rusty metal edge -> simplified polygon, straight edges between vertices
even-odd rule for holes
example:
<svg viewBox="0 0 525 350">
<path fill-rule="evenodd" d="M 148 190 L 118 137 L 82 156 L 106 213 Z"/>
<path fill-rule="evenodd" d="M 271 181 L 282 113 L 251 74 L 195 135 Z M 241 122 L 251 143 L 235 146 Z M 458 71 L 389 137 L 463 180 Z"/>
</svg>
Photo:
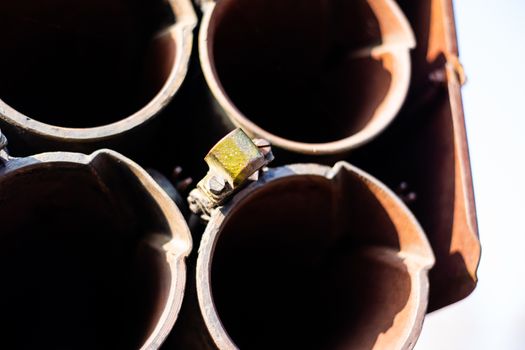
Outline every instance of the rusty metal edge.
<svg viewBox="0 0 525 350">
<path fill-rule="evenodd" d="M 438 0 L 441 8 L 442 20 L 441 24 L 444 28 L 444 53 L 447 60 L 445 67 L 447 78 L 447 84 L 454 136 L 455 180 L 454 223 L 452 228 L 451 253 L 453 253 L 455 243 L 468 248 L 463 250 L 467 258 L 465 263 L 469 273 L 474 281 L 474 285 L 463 288 L 461 293 L 444 305 L 435 305 L 437 309 L 464 299 L 474 291 L 477 283 L 477 271 L 481 256 L 481 244 L 479 240 L 479 236 L 472 175 L 464 112 L 462 100 L 461 87 L 466 80 L 459 58 L 458 44 L 453 6 L 453 0 Z"/>
<path fill-rule="evenodd" d="M 227 333 L 216 310 L 211 290 L 211 279 L 210 275 L 213 253 L 217 243 L 217 236 L 220 230 L 222 223 L 227 219 L 228 213 L 235 209 L 236 205 L 256 190 L 267 183 L 290 176 L 305 175 L 315 175 L 331 179 L 344 169 L 353 173 L 362 178 L 364 182 L 371 184 L 375 187 L 377 192 L 383 192 L 392 202 L 404 209 L 404 214 L 420 232 L 419 240 L 420 248 L 427 256 L 410 256 L 418 261 L 419 272 L 412 276 L 413 281 L 412 293 L 416 294 L 414 303 L 417 304 L 411 316 L 412 328 L 399 337 L 399 342 L 391 349 L 412 349 L 415 345 L 421 331 L 427 307 L 429 290 L 428 271 L 435 262 L 433 252 L 424 232 L 416 218 L 400 199 L 387 187 L 374 177 L 346 162 L 342 161 L 335 164 L 332 168 L 316 164 L 296 164 L 270 169 L 256 182 L 234 196 L 232 200 L 223 207 L 218 207 L 214 211 L 202 237 L 198 254 L 196 273 L 197 283 L 197 293 L 201 312 L 209 333 L 219 350 L 238 350 L 237 346 Z"/>
<path fill-rule="evenodd" d="M 142 350 L 158 349 L 171 331 L 180 311 L 185 290 L 186 278 L 186 258 L 192 250 L 192 240 L 190 231 L 183 216 L 174 203 L 157 183 L 151 177 L 146 171 L 133 161 L 112 150 L 103 149 L 88 155 L 70 152 L 53 152 L 38 154 L 30 157 L 20 158 L 8 157 L 7 162 L 0 169 L 0 177 L 16 172 L 24 168 L 42 166 L 47 166 L 54 163 L 72 163 L 89 167 L 93 174 L 98 177 L 96 159 L 106 156 L 115 162 L 125 164 L 154 200 L 165 215 L 172 234 L 170 241 L 162 246 L 166 254 L 166 259 L 170 268 L 171 280 L 166 305 L 153 331 L 140 348 Z"/>
<path fill-rule="evenodd" d="M 86 128 L 70 128 L 51 125 L 33 119 L 16 110 L 0 99 L 0 121 L 22 130 L 26 133 L 35 134 L 46 139 L 53 140 L 75 142 L 91 142 L 107 140 L 117 135 L 128 132 L 153 118 L 169 103 L 180 87 L 187 73 L 193 44 L 193 31 L 197 24 L 198 20 L 190 0 L 168 0 L 176 19 L 175 24 L 167 29 L 175 42 L 179 43 L 180 49 L 176 49 L 176 54 L 170 74 L 162 88 L 148 104 L 133 114 L 119 121 L 101 126 Z"/>
</svg>

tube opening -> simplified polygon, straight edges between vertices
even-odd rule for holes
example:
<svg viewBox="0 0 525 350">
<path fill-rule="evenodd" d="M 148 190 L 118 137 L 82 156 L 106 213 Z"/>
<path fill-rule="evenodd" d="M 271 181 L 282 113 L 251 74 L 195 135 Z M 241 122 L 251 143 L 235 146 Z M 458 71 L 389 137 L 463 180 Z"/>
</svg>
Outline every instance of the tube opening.
<svg viewBox="0 0 525 350">
<path fill-rule="evenodd" d="M 367 1 L 316 0 L 307 2 L 290 0 L 256 0 L 252 1 L 224 0 L 216 5 L 209 27 L 210 58 L 222 87 L 230 99 L 242 114 L 263 129 L 275 135 L 295 141 L 317 143 L 336 141 L 354 135 L 366 127 L 388 92 L 392 79 L 391 73 L 380 57 L 371 57 L 370 48 L 380 45 L 383 41 L 378 21 Z"/>
<path fill-rule="evenodd" d="M 256 190 L 236 205 L 220 227 L 211 266 L 211 291 L 217 312 L 225 330 L 238 347 L 244 349 L 338 349 L 375 348 L 384 335 L 402 337 L 407 327 L 411 327 L 409 298 L 413 287 L 408 265 L 399 255 L 399 233 L 384 209 L 363 182 L 353 176 L 346 179 L 344 192 L 333 182 L 323 177 L 302 175 L 276 180 Z"/>
<path fill-rule="evenodd" d="M 59 348 L 73 344 L 79 349 L 109 348 L 114 349 L 136 349 L 141 347 L 158 321 L 158 309 L 166 305 L 171 276 L 165 253 L 150 243 L 150 238 L 127 206 L 116 197 L 111 196 L 87 166 L 58 166 L 42 167 L 5 176 L 0 180 L 0 274 L 2 281 L 0 292 L 0 326 L 4 335 L 2 342 L 6 348 Z"/>
<path fill-rule="evenodd" d="M 54 126 L 81 128 L 101 126 L 124 119 L 143 108 L 162 88 L 171 72 L 176 53 L 176 43 L 167 30 L 175 21 L 173 13 L 168 4 L 160 0 L 149 1 L 141 0 L 89 0 L 75 1 L 53 0 L 43 2 L 39 0 L 19 1 L 0 0 L 0 40 L 2 44 L 2 54 L 0 58 L 0 99 L 28 117 Z"/>
</svg>

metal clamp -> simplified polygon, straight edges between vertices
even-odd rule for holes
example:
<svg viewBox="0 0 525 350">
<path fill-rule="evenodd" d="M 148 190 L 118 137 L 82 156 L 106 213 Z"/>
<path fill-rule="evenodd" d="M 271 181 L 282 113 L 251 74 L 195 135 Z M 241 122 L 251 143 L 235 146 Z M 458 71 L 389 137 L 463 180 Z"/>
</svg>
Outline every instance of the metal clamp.
<svg viewBox="0 0 525 350">
<path fill-rule="evenodd" d="M 250 181 L 257 181 L 260 170 L 273 160 L 273 155 L 271 151 L 271 146 L 267 140 L 257 139 L 252 140 L 242 129 L 238 128 L 227 135 L 213 147 L 204 159 L 208 165 L 209 171 L 205 176 L 190 193 L 188 199 L 191 211 L 196 214 L 200 214 L 204 219 L 209 219 L 210 212 L 216 207 L 220 205 L 229 197 L 240 188 Z"/>
</svg>

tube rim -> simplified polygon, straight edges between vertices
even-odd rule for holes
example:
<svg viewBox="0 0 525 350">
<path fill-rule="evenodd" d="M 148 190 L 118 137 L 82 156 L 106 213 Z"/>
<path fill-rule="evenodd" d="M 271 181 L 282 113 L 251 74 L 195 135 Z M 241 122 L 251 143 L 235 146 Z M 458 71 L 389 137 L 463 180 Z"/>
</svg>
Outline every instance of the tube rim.
<svg viewBox="0 0 525 350">
<path fill-rule="evenodd" d="M 387 94 L 374 113 L 369 124 L 356 133 L 338 140 L 320 143 L 312 143 L 296 141 L 281 137 L 262 128 L 252 121 L 240 111 L 229 97 L 220 81 L 215 65 L 212 45 L 214 33 L 210 33 L 210 25 L 214 18 L 216 4 L 213 0 L 202 4 L 203 16 L 199 32 L 199 57 L 205 79 L 214 97 L 234 126 L 243 128 L 250 136 L 266 139 L 278 147 L 295 152 L 313 155 L 324 155 L 344 153 L 370 142 L 389 126 L 400 110 L 408 91 L 411 73 L 410 49 L 415 48 L 415 38 L 407 18 L 395 2 L 391 0 L 367 0 L 380 23 L 380 27 L 387 27 L 392 31 L 384 34 L 384 44 L 364 50 L 358 54 L 369 54 L 376 59 L 389 54 L 392 59 L 392 80 Z"/>
<path fill-rule="evenodd" d="M 221 321 L 214 302 L 211 283 L 211 271 L 214 253 L 222 227 L 228 217 L 246 197 L 267 183 L 287 177 L 304 175 L 324 177 L 331 180 L 342 171 L 346 171 L 360 178 L 364 183 L 368 184 L 375 194 L 380 194 L 385 197 L 389 204 L 399 209 L 407 222 L 417 234 L 417 239 L 415 243 L 405 245 L 410 245 L 413 251 L 404 253 L 403 257 L 411 262 L 412 273 L 409 273 L 411 284 L 411 290 L 413 310 L 410 314 L 410 326 L 406 328 L 393 349 L 409 349 L 413 347 L 420 333 L 427 306 L 429 285 L 428 278 L 428 270 L 434 265 L 435 259 L 429 242 L 421 226 L 413 214 L 396 195 L 376 178 L 346 162 L 337 162 L 333 168 L 316 164 L 297 164 L 285 166 L 270 170 L 262 176 L 260 180 L 240 192 L 225 206 L 217 208 L 212 214 L 201 240 L 196 270 L 197 290 L 199 305 L 207 329 L 218 348 L 222 350 L 237 350 L 238 348 L 227 332 Z"/>
<path fill-rule="evenodd" d="M 197 17 L 189 0 L 169 0 L 170 6 L 176 18 L 176 23 L 167 29 L 172 39 L 176 44 L 177 48 L 169 76 L 160 90 L 149 103 L 130 115 L 118 121 L 96 127 L 80 128 L 63 127 L 41 122 L 30 117 L 15 109 L 0 99 L 0 118 L 6 123 L 29 133 L 38 135 L 47 139 L 71 142 L 92 142 L 106 140 L 118 135 L 126 133 L 153 119 L 169 103 L 180 87 L 186 75 L 193 44 L 193 30 L 197 24 Z"/>
<path fill-rule="evenodd" d="M 109 157 L 110 161 L 123 164 L 132 172 L 144 189 L 157 204 L 165 217 L 170 230 L 170 240 L 161 247 L 165 252 L 170 274 L 170 279 L 169 289 L 163 309 L 153 330 L 141 346 L 142 350 L 159 348 L 171 331 L 178 316 L 184 295 L 186 280 L 186 268 L 185 259 L 192 250 L 192 240 L 190 231 L 182 214 L 176 205 L 156 182 L 151 178 L 149 174 L 136 163 L 114 151 L 103 149 L 88 155 L 70 152 L 52 152 L 39 154 L 24 158 L 9 158 L 0 171 L 0 178 L 11 174 L 15 175 L 19 171 L 30 168 L 41 167 L 49 167 L 59 163 L 70 163 L 91 168 L 96 176 L 97 170 L 96 161 L 101 157 Z"/>
</svg>

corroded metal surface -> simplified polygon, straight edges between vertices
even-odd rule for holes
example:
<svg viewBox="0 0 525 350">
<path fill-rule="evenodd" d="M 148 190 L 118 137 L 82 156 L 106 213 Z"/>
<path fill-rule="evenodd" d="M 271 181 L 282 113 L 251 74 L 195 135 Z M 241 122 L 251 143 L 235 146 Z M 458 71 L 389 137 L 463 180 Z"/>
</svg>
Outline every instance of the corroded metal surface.
<svg viewBox="0 0 525 350">
<path fill-rule="evenodd" d="M 392 122 L 403 102 L 410 82 L 410 50 L 416 43 L 407 19 L 393 0 L 373 0 L 348 3 L 344 5 L 325 0 L 300 4 L 292 1 L 258 1 L 247 3 L 236 0 L 202 2 L 203 18 L 200 29 L 199 42 L 200 61 L 205 78 L 221 112 L 234 125 L 242 128 L 252 136 L 267 139 L 275 146 L 300 153 L 313 154 L 341 154 L 370 141 Z M 363 25 L 357 29 L 348 23 L 354 21 Z"/>
<path fill-rule="evenodd" d="M 193 43 L 193 29 L 198 23 L 190 0 L 151 1 L 147 5 L 140 1 L 79 1 L 74 5 L 79 8 L 73 12 L 69 4 L 56 0 L 47 2 L 45 6 L 37 0 L 22 3 L 5 1 L 0 2 L 2 54 L 0 61 L 0 73 L 3 77 L 0 87 L 0 125 L 13 141 L 26 144 L 30 149 L 39 151 L 52 149 L 82 151 L 88 151 L 110 145 L 130 144 L 138 136 L 134 133 L 141 129 L 162 111 L 179 89 L 186 75 Z M 24 55 L 26 48 L 34 49 Z M 25 22 L 19 18 L 30 18 Z"/>
<path fill-rule="evenodd" d="M 424 314 L 467 297 L 476 286 L 480 247 L 460 89 L 466 76 L 458 57 L 451 0 L 372 0 L 346 1 L 197 0 L 203 14 L 198 51 L 189 59 L 197 19 L 189 0 L 90 0 L 67 5 L 60 0 L 19 2 L 0 1 L 0 124 L 9 138 L 9 147 L 24 155 L 59 150 L 90 152 L 103 146 L 118 149 L 152 171 L 163 192 L 139 166 L 114 152 L 103 150 L 89 155 L 58 152 L 13 159 L 7 152 L 7 139 L 0 134 L 0 274 L 4 282 L 0 297 L 7 348 L 57 346 L 56 331 L 60 331 L 62 342 L 78 348 L 158 348 L 178 319 L 163 348 L 188 350 L 248 348 L 408 349 L 414 346 Z M 192 193 L 190 207 L 201 216 L 186 216 L 195 238 L 201 239 L 202 217 L 209 221 L 199 252 L 195 249 L 189 259 L 189 284 L 185 291 L 185 258 L 192 247 L 187 225 L 178 211 L 190 214 L 184 198 L 192 185 L 191 179 L 203 179 Z M 212 149 L 213 144 L 238 125 L 245 129 L 226 136 Z M 275 169 L 266 169 L 274 151 Z M 40 311 L 47 317 L 27 319 Z M 180 208 L 168 200 L 167 191 Z M 201 158 L 212 147 L 204 163 Z"/>
<path fill-rule="evenodd" d="M 206 325 L 218 349 L 248 348 L 253 349 L 286 348 L 397 349 L 409 349 L 413 347 L 421 329 L 428 298 L 428 272 L 434 261 L 432 251 L 423 231 L 412 214 L 390 190 L 369 175 L 346 163 L 339 163 L 332 168 L 312 164 L 288 166 L 265 171 L 259 180 L 240 192 L 229 202 L 213 211 L 200 245 L 197 266 L 197 289 L 200 307 Z"/>
<path fill-rule="evenodd" d="M 66 343 L 80 349 L 107 347 L 124 348 L 157 349 L 173 327 L 181 306 L 186 281 L 185 258 L 190 252 L 192 243 L 188 227 L 177 207 L 155 182 L 138 165 L 113 151 L 102 150 L 90 155 L 61 152 L 40 154 L 25 158 L 9 158 L 0 171 L 0 211 L 1 215 L 0 256 L 3 287 L 0 293 L 1 323 L 5 325 L 3 343 L 7 348 L 50 348 L 59 347 Z"/>
<path fill-rule="evenodd" d="M 416 194 L 417 198 L 407 205 L 416 216 L 423 227 L 436 255 L 436 264 L 430 272 L 430 290 L 429 311 L 436 310 L 465 298 L 477 287 L 477 270 L 481 254 L 466 131 L 461 98 L 461 82 L 457 73 L 458 50 L 455 32 L 452 2 L 448 0 L 434 0 L 418 1 L 404 0 L 397 2 L 411 22 L 418 44 L 412 54 L 412 74 L 411 87 L 404 107 L 393 124 L 377 139 L 352 153 L 346 160 L 377 177 L 391 188 L 396 190 L 404 181 L 410 185 L 410 191 Z"/>
</svg>

